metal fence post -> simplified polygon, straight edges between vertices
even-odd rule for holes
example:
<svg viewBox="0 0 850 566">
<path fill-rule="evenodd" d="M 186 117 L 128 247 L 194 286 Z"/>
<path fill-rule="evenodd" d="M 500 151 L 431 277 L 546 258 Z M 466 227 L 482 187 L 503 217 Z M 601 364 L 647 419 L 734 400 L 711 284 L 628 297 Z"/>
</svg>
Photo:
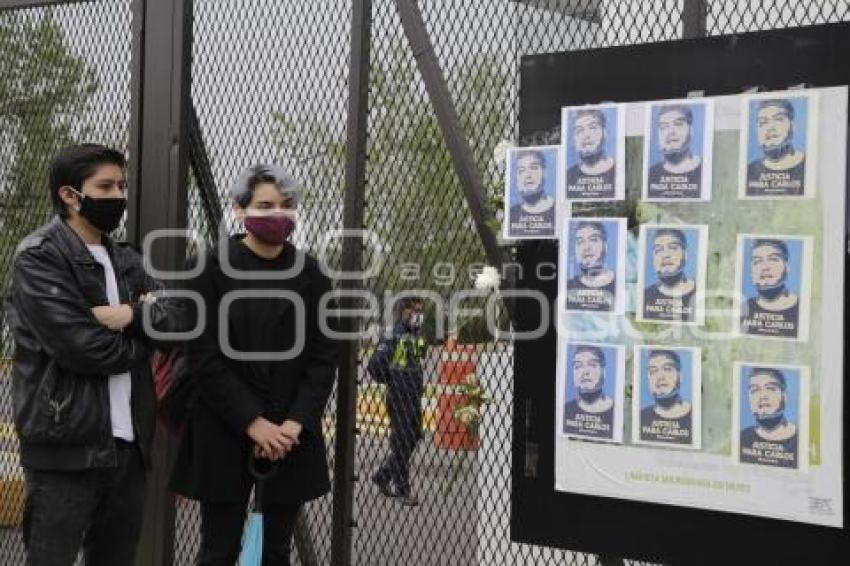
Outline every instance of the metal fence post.
<svg viewBox="0 0 850 566">
<path fill-rule="evenodd" d="M 132 0 L 134 32 L 132 74 L 132 116 L 130 142 L 131 170 L 127 231 L 129 239 L 139 245 L 153 229 L 182 229 L 187 227 L 187 103 L 189 99 L 192 10 L 192 0 L 174 0 L 170 2 Z M 153 454 L 153 470 L 150 474 L 144 525 L 136 562 L 138 566 L 172 565 L 174 558 L 175 502 L 166 485 L 175 443 L 161 428 L 156 435 Z M 186 241 L 171 238 L 154 247 L 152 261 L 159 269 L 182 270 Z"/>
<path fill-rule="evenodd" d="M 499 248 L 495 234 L 488 224 L 495 216 L 485 202 L 485 190 L 481 175 L 478 169 L 442 72 L 440 67 L 419 8 L 415 0 L 395 0 L 404 30 L 421 74 L 464 192 L 469 209 L 489 262 L 497 267 L 501 267 L 503 260 L 502 252 Z"/>
<path fill-rule="evenodd" d="M 707 15 L 708 9 L 707 0 L 683 0 L 682 13 L 682 38 L 687 39 L 705 37 L 707 33 Z"/>
<path fill-rule="evenodd" d="M 365 201 L 367 126 L 368 114 L 369 59 L 371 36 L 372 0 L 353 0 L 352 8 L 346 165 L 345 172 L 344 225 L 345 229 L 361 229 L 363 225 Z M 356 399 L 357 395 L 358 340 L 347 340 L 341 349 L 337 396 L 331 561 L 334 566 L 346 566 L 351 563 L 352 547 L 352 532 L 354 525 L 353 509 Z M 342 267 L 344 271 L 353 272 L 361 269 L 363 241 L 349 237 L 343 242 Z M 348 318 L 342 322 L 342 328 L 350 333 L 357 328 L 357 321 Z M 361 285 L 361 281 L 345 280 L 341 286 L 348 289 L 356 289 Z"/>
</svg>

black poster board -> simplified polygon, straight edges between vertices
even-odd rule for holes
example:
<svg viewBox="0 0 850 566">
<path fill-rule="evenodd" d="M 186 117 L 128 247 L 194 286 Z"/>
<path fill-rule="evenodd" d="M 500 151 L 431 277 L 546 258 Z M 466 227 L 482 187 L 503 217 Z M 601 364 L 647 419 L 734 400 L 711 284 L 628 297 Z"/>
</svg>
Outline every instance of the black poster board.
<svg viewBox="0 0 850 566">
<path fill-rule="evenodd" d="M 839 529 L 730 513 L 558 492 L 554 487 L 556 332 L 552 327 L 542 339 L 515 343 L 511 539 L 519 542 L 675 564 L 839 564 L 850 558 L 850 533 L 847 528 Z M 818 87 L 850 85 L 850 24 L 831 24 L 802 28 L 527 57 L 522 60 L 520 99 L 520 146 L 559 142 L 560 107 L 606 101 L 625 102 L 684 97 L 691 91 L 703 91 L 706 96 L 737 94 L 757 86 L 765 90 L 779 90 L 803 83 Z M 554 240 L 522 243 L 517 252 L 523 275 L 516 286 L 541 291 L 555 304 L 557 281 L 538 277 L 535 267 L 541 263 L 557 263 L 557 244 Z M 515 322 L 517 330 L 537 328 L 539 307 L 518 301 Z M 847 482 L 843 481 L 844 509 L 847 505 Z M 849 435 L 845 417 L 844 436 Z M 848 388 L 844 386 L 844 408 Z"/>
</svg>

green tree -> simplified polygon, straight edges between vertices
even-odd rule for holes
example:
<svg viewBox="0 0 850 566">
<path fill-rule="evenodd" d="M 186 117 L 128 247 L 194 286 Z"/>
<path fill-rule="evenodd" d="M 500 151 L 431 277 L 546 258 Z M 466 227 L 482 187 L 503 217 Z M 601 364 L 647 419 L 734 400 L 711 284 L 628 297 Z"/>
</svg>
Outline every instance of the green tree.
<svg viewBox="0 0 850 566">
<path fill-rule="evenodd" d="M 486 263 L 484 251 L 472 219 L 445 140 L 408 45 L 399 43 L 388 49 L 374 50 L 371 65 L 369 123 L 367 150 L 365 227 L 378 235 L 383 267 L 377 278 L 366 285 L 380 297 L 386 291 L 410 289 L 431 289 L 447 297 L 451 291 L 470 287 L 469 265 Z M 494 150 L 501 141 L 512 136 L 513 81 L 507 67 L 494 56 L 478 55 L 444 70 L 476 163 L 484 178 L 487 202 L 499 208 L 503 187 L 502 166 L 494 162 Z M 299 161 L 303 168 L 299 172 L 308 186 L 302 225 L 313 222 L 308 231 L 315 234 L 321 223 L 315 219 L 319 211 L 330 228 L 341 226 L 345 159 L 345 134 L 339 135 L 317 117 L 276 114 L 277 144 L 280 153 L 310 157 Z M 472 340 L 488 339 L 482 321 L 467 321 L 466 336 Z M 370 244 L 365 250 L 364 263 L 370 266 L 374 249 Z M 427 315 L 427 334 L 433 334 L 433 316 Z M 339 248 L 330 250 L 331 261 L 339 261 Z"/>
<path fill-rule="evenodd" d="M 447 291 L 468 286 L 467 266 L 485 261 L 483 249 L 476 231 L 440 127 L 408 46 L 400 44 L 372 56 L 367 163 L 365 226 L 379 236 L 384 263 L 382 272 L 372 287 L 378 289 L 428 288 Z M 509 136 L 512 105 L 512 81 L 505 67 L 494 56 L 476 56 L 446 71 L 455 96 L 455 103 L 478 165 L 483 174 L 489 202 L 502 193 L 501 171 L 493 162 L 493 151 L 500 141 Z M 284 154 L 292 153 L 298 146 L 309 145 L 311 157 L 302 172 L 310 186 L 318 178 L 327 182 L 317 193 L 326 205 L 330 193 L 339 209 L 330 219 L 341 219 L 345 149 L 345 136 L 335 135 L 317 118 L 287 118 L 280 112 L 274 117 L 278 127 L 277 145 Z M 449 285 L 448 268 L 435 273 L 433 269 L 440 262 L 454 266 L 456 276 Z M 316 140 L 325 140 L 318 149 L 315 145 Z M 307 209 L 312 204 L 308 192 Z"/>
<path fill-rule="evenodd" d="M 17 242 L 49 218 L 52 208 L 47 189 L 47 171 L 50 160 L 57 150 L 75 141 L 85 132 L 78 127 L 77 118 L 82 112 L 89 97 L 98 88 L 93 72 L 71 49 L 48 9 L 41 17 L 37 18 L 17 12 L 0 12 L 0 134 L 0 152 L 3 156 L 0 183 L 0 221 L 3 235 L 0 241 L 0 282 L 5 293 L 9 280 L 12 256 Z"/>
<path fill-rule="evenodd" d="M 467 266 L 485 261 L 484 253 L 438 121 L 407 47 L 389 51 L 389 56 L 373 68 L 367 172 L 367 206 L 366 226 L 376 232 L 390 247 L 385 254 L 386 262 L 381 283 L 387 288 L 395 289 L 416 286 L 447 291 L 468 286 Z M 479 169 L 483 173 L 488 198 L 501 193 L 501 179 L 492 161 L 494 147 L 509 134 L 505 132 L 511 106 L 510 79 L 494 57 L 478 56 L 446 71 L 456 107 Z M 448 269 L 435 269 L 439 263 L 453 265 L 458 274 L 452 284 L 447 284 Z M 408 267 L 414 264 L 418 266 L 419 277 Z"/>
</svg>

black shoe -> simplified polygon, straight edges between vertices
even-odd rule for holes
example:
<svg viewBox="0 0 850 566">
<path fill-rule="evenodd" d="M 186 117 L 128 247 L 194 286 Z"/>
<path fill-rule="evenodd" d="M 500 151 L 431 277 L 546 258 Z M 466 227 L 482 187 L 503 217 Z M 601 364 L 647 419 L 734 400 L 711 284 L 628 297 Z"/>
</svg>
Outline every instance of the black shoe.
<svg viewBox="0 0 850 566">
<path fill-rule="evenodd" d="M 397 497 L 397 494 L 391 489 L 389 480 L 382 480 L 376 476 L 372 476 L 372 481 L 378 488 L 381 494 L 388 498 L 392 498 Z"/>
<path fill-rule="evenodd" d="M 402 505 L 410 507 L 414 507 L 419 505 L 419 499 L 414 495 L 409 493 L 407 494 L 398 494 L 398 500 Z"/>
</svg>

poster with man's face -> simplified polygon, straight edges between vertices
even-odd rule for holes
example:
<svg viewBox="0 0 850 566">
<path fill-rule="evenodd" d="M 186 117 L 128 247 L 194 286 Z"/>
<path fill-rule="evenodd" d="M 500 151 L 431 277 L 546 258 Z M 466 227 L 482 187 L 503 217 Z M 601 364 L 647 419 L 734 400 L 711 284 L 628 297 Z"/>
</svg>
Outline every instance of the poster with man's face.
<svg viewBox="0 0 850 566">
<path fill-rule="evenodd" d="M 808 337 L 810 314 L 810 285 L 812 265 L 812 238 L 805 236 L 795 236 L 743 234 L 738 236 L 737 286 L 739 330 L 741 334 L 755 337 L 805 341 Z"/>
<path fill-rule="evenodd" d="M 804 92 L 774 92 L 749 96 L 742 99 L 741 116 L 741 133 L 739 183 L 739 197 L 745 199 L 802 198 L 812 197 L 815 192 L 815 160 L 817 101 L 816 95 Z"/>
<path fill-rule="evenodd" d="M 561 434 L 571 437 L 618 443 L 622 441 L 623 420 L 623 403 L 625 360 L 623 347 L 609 344 L 569 343 L 567 349 L 564 383 L 564 401 Z"/>
<path fill-rule="evenodd" d="M 733 451 L 735 459 L 742 464 L 750 464 L 779 469 L 804 470 L 808 467 L 809 378 L 808 367 L 752 363 L 734 364 Z"/>
<path fill-rule="evenodd" d="M 552 239 L 556 237 L 557 206 L 556 201 L 558 146 L 534 146 L 532 147 L 512 148 L 507 151 L 507 157 L 503 233 L 504 239 Z"/>
<path fill-rule="evenodd" d="M 562 108 L 561 136 L 566 172 L 563 192 L 567 200 L 600 201 L 623 200 L 625 193 L 625 105 L 617 104 L 590 106 L 568 107 Z"/>
<path fill-rule="evenodd" d="M 652 444 L 697 449 L 701 447 L 701 349 L 665 346 L 635 346 L 634 367 L 632 428 L 633 442 L 639 444 Z"/>
<path fill-rule="evenodd" d="M 650 201 L 706 201 L 711 199 L 712 163 L 714 125 L 714 101 L 710 99 L 685 99 L 647 103 L 645 112 L 643 200 Z"/>
<path fill-rule="evenodd" d="M 622 314 L 624 310 L 625 296 L 626 218 L 589 218 L 572 218 L 565 222 L 561 242 L 561 255 L 562 273 L 566 273 L 566 298 L 565 307 L 567 311 Z"/>
<path fill-rule="evenodd" d="M 638 301 L 636 316 L 639 321 L 699 325 L 703 323 L 704 317 L 705 278 L 707 238 L 707 225 L 642 225 L 639 241 Z"/>
</svg>

